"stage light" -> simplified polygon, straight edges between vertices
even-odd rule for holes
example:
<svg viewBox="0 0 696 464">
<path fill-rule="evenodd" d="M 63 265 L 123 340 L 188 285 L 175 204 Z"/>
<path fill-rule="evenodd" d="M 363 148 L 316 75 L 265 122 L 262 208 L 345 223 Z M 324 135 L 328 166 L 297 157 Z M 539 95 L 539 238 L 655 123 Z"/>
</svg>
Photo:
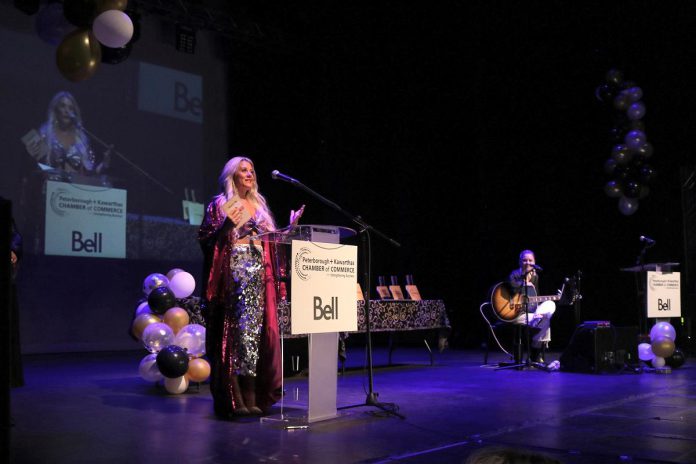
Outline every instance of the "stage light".
<svg viewBox="0 0 696 464">
<path fill-rule="evenodd" d="M 190 26 L 185 25 L 177 23 L 175 27 L 175 38 L 176 42 L 175 46 L 178 51 L 185 53 L 193 54 L 195 52 L 196 38 L 196 31 Z"/>
</svg>

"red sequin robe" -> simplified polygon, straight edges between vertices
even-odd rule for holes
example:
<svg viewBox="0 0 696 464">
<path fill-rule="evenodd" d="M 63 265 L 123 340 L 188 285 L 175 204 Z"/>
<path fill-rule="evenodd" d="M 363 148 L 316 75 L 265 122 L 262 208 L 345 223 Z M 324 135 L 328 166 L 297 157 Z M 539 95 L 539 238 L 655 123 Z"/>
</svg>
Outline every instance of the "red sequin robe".
<svg viewBox="0 0 696 464">
<path fill-rule="evenodd" d="M 234 309 L 236 298 L 231 269 L 231 254 L 234 243 L 234 230 L 214 199 L 207 207 L 205 215 L 199 231 L 199 240 L 204 253 L 205 272 L 203 276 L 208 278 L 204 285 L 205 310 L 202 312 L 206 320 L 206 350 L 211 366 L 210 386 L 216 413 L 222 415 L 233 413 L 237 406 L 234 399 L 242 396 L 233 390 L 239 386 L 234 380 L 232 360 L 236 357 L 231 343 Z M 269 247 L 264 246 L 263 258 L 265 281 L 265 308 L 263 328 L 260 344 L 256 383 L 256 403 L 262 410 L 266 411 L 281 398 L 282 381 L 280 339 L 277 315 L 275 284 Z"/>
</svg>

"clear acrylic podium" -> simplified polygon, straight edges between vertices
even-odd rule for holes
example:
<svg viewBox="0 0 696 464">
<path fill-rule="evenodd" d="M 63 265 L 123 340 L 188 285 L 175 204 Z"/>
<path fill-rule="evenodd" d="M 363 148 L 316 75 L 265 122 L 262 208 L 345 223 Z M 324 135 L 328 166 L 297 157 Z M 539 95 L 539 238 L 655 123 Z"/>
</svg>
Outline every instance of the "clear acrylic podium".
<svg viewBox="0 0 696 464">
<path fill-rule="evenodd" d="M 306 414 L 290 414 L 285 412 L 282 407 L 280 415 L 263 417 L 261 421 L 289 428 L 304 427 L 311 423 L 334 418 L 338 416 L 336 405 L 337 383 L 338 332 L 308 334 L 308 358 L 309 363 L 308 402 Z M 262 240 L 273 249 L 274 260 L 273 265 L 276 283 L 276 296 L 279 301 L 286 298 L 291 302 L 290 287 L 290 258 L 289 246 L 296 240 L 330 244 L 340 244 L 343 239 L 356 235 L 356 231 L 347 227 L 324 225 L 298 225 L 258 235 L 256 239 Z M 283 342 L 281 333 L 281 356 L 283 356 Z"/>
</svg>

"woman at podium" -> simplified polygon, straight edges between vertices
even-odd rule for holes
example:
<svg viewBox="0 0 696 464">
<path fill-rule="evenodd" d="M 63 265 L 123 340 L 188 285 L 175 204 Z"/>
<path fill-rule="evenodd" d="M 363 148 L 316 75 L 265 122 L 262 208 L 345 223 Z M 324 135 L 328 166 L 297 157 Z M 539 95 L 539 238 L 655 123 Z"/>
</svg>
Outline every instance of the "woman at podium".
<svg viewBox="0 0 696 464">
<path fill-rule="evenodd" d="M 199 239 L 204 253 L 207 279 L 204 290 L 205 308 L 203 312 L 207 325 L 207 352 L 211 362 L 211 376 L 210 385 L 216 416 L 224 418 L 264 413 L 280 398 L 282 382 L 279 332 L 276 309 L 275 287 L 269 247 L 263 247 L 261 242 L 253 239 L 256 234 L 276 230 L 275 223 L 266 201 L 259 191 L 253 163 L 248 157 L 234 157 L 225 164 L 219 179 L 221 192 L 208 205 L 199 232 Z M 291 213 L 291 222 L 296 224 L 302 214 L 303 207 Z"/>
<path fill-rule="evenodd" d="M 80 109 L 73 95 L 66 91 L 61 91 L 54 96 L 49 104 L 47 120 L 41 127 L 38 133 L 34 130 L 30 131 L 23 139 L 27 150 L 34 159 L 45 166 L 59 169 L 68 173 L 76 173 L 84 175 L 98 175 L 103 173 L 109 166 L 111 154 L 110 149 L 105 152 L 102 159 L 98 162 L 94 152 L 90 145 L 87 133 L 83 128 Z"/>
</svg>

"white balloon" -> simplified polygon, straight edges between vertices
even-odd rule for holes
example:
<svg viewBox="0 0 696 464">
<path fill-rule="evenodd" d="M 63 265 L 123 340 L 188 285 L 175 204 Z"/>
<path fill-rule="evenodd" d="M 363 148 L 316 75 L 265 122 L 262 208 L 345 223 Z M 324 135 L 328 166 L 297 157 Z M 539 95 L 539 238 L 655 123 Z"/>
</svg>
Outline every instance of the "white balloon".
<svg viewBox="0 0 696 464">
<path fill-rule="evenodd" d="M 197 357 L 205 354 L 205 346 L 206 330 L 204 326 L 197 324 L 190 324 L 183 327 L 175 336 L 173 344 L 186 349 L 189 355 Z"/>
<path fill-rule="evenodd" d="M 176 274 L 183 271 L 183 269 L 177 268 L 173 268 L 167 273 L 166 277 L 169 279 L 170 279 Z"/>
<path fill-rule="evenodd" d="M 650 361 L 655 358 L 651 345 L 648 343 L 640 343 L 638 346 L 638 355 L 640 360 L 645 361 Z"/>
<path fill-rule="evenodd" d="M 108 47 L 115 48 L 120 48 L 124 46 L 131 40 L 134 31 L 134 27 L 131 19 L 127 14 L 119 10 L 107 10 L 97 16 L 94 21 L 92 27 L 92 31 L 99 42 Z"/>
<path fill-rule="evenodd" d="M 149 275 L 144 279 L 143 284 L 143 291 L 145 295 L 149 295 L 155 288 L 163 287 L 167 287 L 169 284 L 169 279 L 161 273 L 154 273 Z"/>
<path fill-rule="evenodd" d="M 676 337 L 676 331 L 674 327 L 668 322 L 663 321 L 656 323 L 651 329 L 650 334 L 651 342 L 659 338 L 665 337 L 671 340 L 671 341 L 675 341 Z"/>
<path fill-rule="evenodd" d="M 149 325 L 143 330 L 142 340 L 146 349 L 152 353 L 158 353 L 163 348 L 169 345 L 171 345 L 174 339 L 174 334 L 172 329 L 166 324 L 162 322 L 157 322 Z"/>
<path fill-rule="evenodd" d="M 149 382 L 156 382 L 163 378 L 163 376 L 159 370 L 156 360 L 157 354 L 147 354 L 141 361 L 139 365 L 139 373 L 141 377 L 145 380 Z"/>
<path fill-rule="evenodd" d="M 177 298 L 185 298 L 191 295 L 195 288 L 195 280 L 191 274 L 185 271 L 181 271 L 172 275 L 172 276 L 169 282 L 169 288 Z"/>
<path fill-rule="evenodd" d="M 142 314 L 152 314 L 152 312 L 146 300 L 145 302 L 140 303 L 136 309 L 135 312 L 135 316 L 133 317 L 136 317 Z"/>
<path fill-rule="evenodd" d="M 185 375 L 177 378 L 164 378 L 164 386 L 167 391 L 172 394 L 180 394 L 185 392 L 188 388 L 189 382 Z"/>
<path fill-rule="evenodd" d="M 659 368 L 664 367 L 666 362 L 665 359 L 666 358 L 658 357 L 657 356 L 653 358 L 651 362 L 653 366 L 654 367 Z"/>
</svg>

